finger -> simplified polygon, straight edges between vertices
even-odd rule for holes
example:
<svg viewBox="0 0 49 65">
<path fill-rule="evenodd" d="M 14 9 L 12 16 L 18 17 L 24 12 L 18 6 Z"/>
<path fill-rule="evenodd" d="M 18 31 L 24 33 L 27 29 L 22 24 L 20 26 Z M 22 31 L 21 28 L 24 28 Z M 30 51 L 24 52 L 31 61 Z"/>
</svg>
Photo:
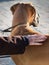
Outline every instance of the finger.
<svg viewBox="0 0 49 65">
<path fill-rule="evenodd" d="M 7 41 L 4 37 L 0 37 L 3 41 L 7 42 Z"/>
<path fill-rule="evenodd" d="M 42 45 L 42 43 L 31 43 L 28 45 Z"/>
<path fill-rule="evenodd" d="M 13 36 L 18 38 L 21 39 L 22 39 L 21 36 Z"/>
<path fill-rule="evenodd" d="M 35 42 L 42 42 L 46 40 L 48 38 L 44 37 L 42 37 L 40 38 L 32 40 Z"/>
<path fill-rule="evenodd" d="M 40 35 L 34 34 L 36 35 L 28 35 L 29 38 L 37 39 L 46 38 L 48 37 L 44 35 Z"/>
<path fill-rule="evenodd" d="M 13 38 L 9 36 L 8 38 L 8 42 L 10 42 L 14 43 L 15 42 L 11 39 Z"/>
<path fill-rule="evenodd" d="M 46 40 L 48 38 L 46 36 L 42 35 L 37 36 L 31 35 L 33 36 L 28 36 L 28 39 L 31 40 L 29 41 L 34 43 L 41 42 L 42 42 Z"/>
<path fill-rule="evenodd" d="M 49 35 L 47 34 L 44 35 L 47 37 L 49 37 Z"/>
</svg>

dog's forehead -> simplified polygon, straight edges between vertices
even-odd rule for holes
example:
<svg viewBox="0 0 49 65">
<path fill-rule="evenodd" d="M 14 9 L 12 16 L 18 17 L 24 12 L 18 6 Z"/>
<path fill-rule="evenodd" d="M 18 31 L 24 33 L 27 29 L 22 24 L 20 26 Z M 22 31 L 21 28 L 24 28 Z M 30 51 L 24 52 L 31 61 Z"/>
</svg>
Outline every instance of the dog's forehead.
<svg viewBox="0 0 49 65">
<path fill-rule="evenodd" d="M 31 7 L 33 6 L 29 3 L 18 3 L 14 4 L 17 6 L 18 5 L 22 6 L 20 5 L 25 6 L 23 5 L 30 7 Z"/>
<path fill-rule="evenodd" d="M 12 6 L 16 8 L 17 6 L 21 7 L 20 6 L 27 8 L 32 8 L 33 7 L 32 4 L 28 3 L 17 3 Z"/>
<path fill-rule="evenodd" d="M 20 5 L 30 6 L 31 8 L 32 5 L 28 3 L 21 3 Z"/>
</svg>

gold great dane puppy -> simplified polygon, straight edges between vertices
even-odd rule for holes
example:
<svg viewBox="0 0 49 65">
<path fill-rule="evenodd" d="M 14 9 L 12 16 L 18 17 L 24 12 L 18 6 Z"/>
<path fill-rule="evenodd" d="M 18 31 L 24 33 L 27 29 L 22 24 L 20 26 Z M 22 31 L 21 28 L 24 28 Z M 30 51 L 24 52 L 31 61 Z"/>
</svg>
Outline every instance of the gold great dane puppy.
<svg viewBox="0 0 49 65">
<path fill-rule="evenodd" d="M 14 26 L 16 27 L 12 28 L 11 37 L 13 36 L 20 35 L 26 35 L 31 34 L 29 35 L 35 34 L 39 34 L 31 28 L 28 26 L 32 25 L 37 26 L 35 20 L 36 15 L 36 11 L 34 7 L 31 5 L 29 4 L 20 3 L 13 5 L 11 8 L 11 10 L 13 15 L 12 26 Z M 26 49 L 25 53 L 20 55 L 11 55 L 12 58 L 16 64 L 17 65 L 49 65 L 49 36 L 48 38 L 44 44 L 45 45 L 39 46 L 28 46 Z M 16 24 L 17 26 L 15 26 Z"/>
<path fill-rule="evenodd" d="M 29 25 L 37 26 L 36 23 L 35 19 L 36 15 L 36 11 L 34 7 L 31 5 L 29 4 L 20 3 L 13 5 L 11 8 L 11 10 L 13 15 L 12 26 L 15 26 L 13 29 L 12 28 L 11 36 L 20 35 L 25 35 L 32 34 L 36 34 L 34 33 L 39 34 L 28 26 L 31 26 Z M 16 26 L 14 25 L 18 25 Z"/>
</svg>

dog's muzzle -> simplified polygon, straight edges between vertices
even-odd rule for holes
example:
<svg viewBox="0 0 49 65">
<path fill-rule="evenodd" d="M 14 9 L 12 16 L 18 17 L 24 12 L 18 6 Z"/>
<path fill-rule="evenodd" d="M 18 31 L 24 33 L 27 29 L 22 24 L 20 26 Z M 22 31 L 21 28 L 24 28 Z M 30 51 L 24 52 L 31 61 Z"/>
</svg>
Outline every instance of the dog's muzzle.
<svg viewBox="0 0 49 65">
<path fill-rule="evenodd" d="M 38 16 L 35 21 L 34 20 L 31 24 L 30 22 L 30 25 L 34 25 L 32 26 L 37 27 L 39 23 L 39 13 Z"/>
</svg>

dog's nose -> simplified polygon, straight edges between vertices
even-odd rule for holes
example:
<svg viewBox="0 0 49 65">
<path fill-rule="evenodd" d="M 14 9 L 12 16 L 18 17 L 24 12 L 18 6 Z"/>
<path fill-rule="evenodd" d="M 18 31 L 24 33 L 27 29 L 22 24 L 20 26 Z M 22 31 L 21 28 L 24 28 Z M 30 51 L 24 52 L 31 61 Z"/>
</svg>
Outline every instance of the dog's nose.
<svg viewBox="0 0 49 65">
<path fill-rule="evenodd" d="M 37 27 L 38 26 L 36 22 L 34 22 L 30 24 L 30 26 L 33 25 L 33 27 Z"/>
<path fill-rule="evenodd" d="M 37 21 L 35 20 L 31 23 L 30 24 L 30 25 L 34 25 L 32 26 L 37 27 L 39 23 L 39 18 L 37 16 Z"/>
<path fill-rule="evenodd" d="M 35 27 L 37 27 L 37 24 L 33 23 L 32 25 Z"/>
</svg>

